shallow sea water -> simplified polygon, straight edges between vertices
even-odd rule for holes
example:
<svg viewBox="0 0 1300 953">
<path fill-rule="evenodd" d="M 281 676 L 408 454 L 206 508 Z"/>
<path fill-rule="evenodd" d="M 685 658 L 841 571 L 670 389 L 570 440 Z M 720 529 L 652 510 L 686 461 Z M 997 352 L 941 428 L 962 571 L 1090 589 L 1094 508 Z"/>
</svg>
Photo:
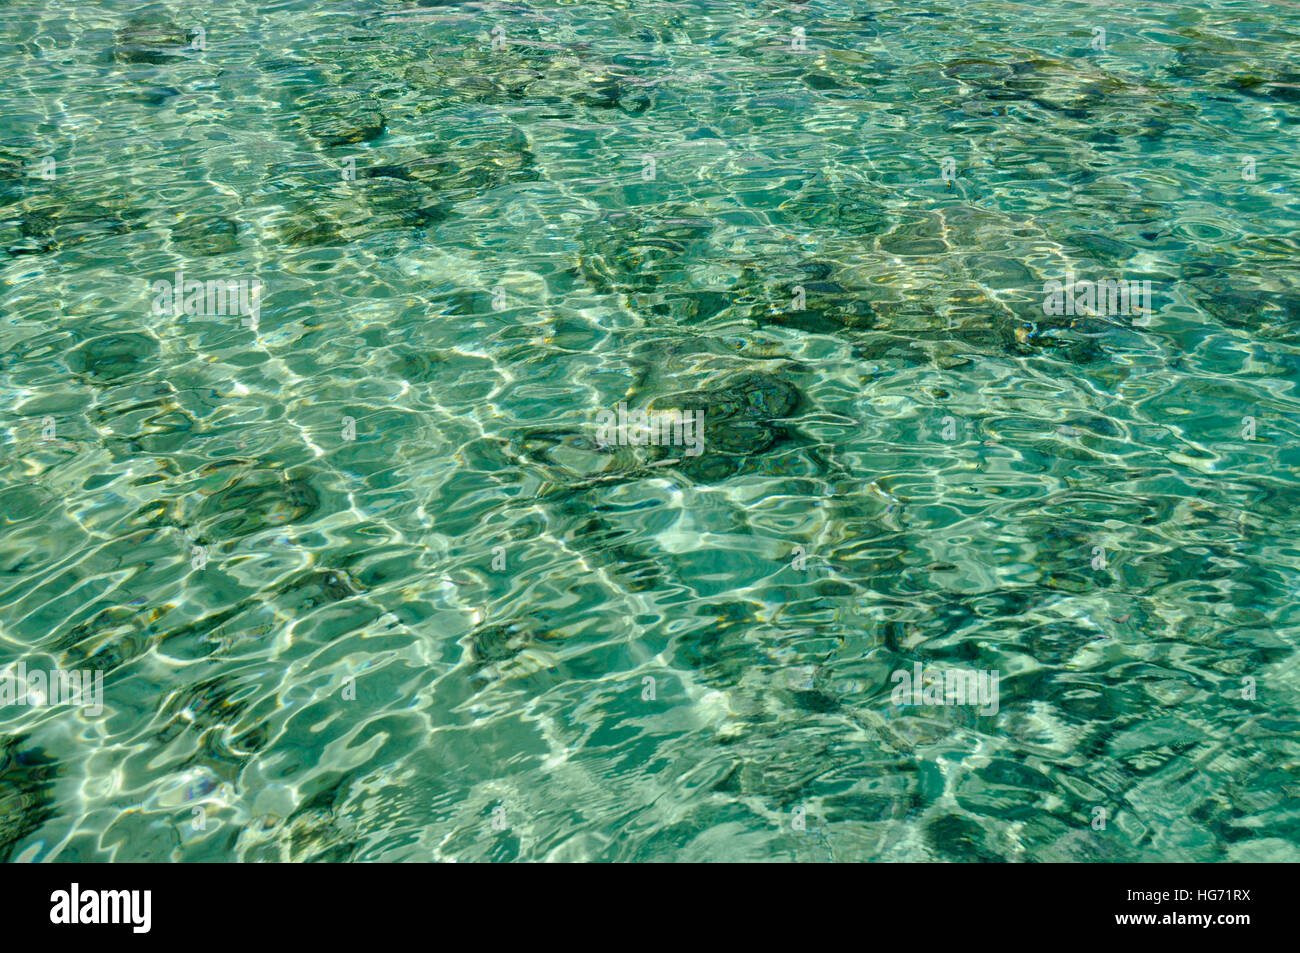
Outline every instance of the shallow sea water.
<svg viewBox="0 0 1300 953">
<path fill-rule="evenodd" d="M 0 22 L 0 668 L 102 672 L 103 710 L 15 703 L 0 708 L 0 859 L 46 861 L 354 860 L 1242 861 L 1300 859 L 1298 458 L 1300 6 L 1294 3 L 874 2 L 173 2 L 6 0 Z M 596 420 L 616 405 L 706 409 L 705 449 L 600 445 Z M 1044 315 L 1044 283 L 1067 276 L 1151 281 L 1152 315 Z M 916 665 L 998 674 L 999 707 L 894 705 L 893 674 Z M 258 278 L 265 287 L 257 320 L 155 308 L 154 282 Z"/>
</svg>

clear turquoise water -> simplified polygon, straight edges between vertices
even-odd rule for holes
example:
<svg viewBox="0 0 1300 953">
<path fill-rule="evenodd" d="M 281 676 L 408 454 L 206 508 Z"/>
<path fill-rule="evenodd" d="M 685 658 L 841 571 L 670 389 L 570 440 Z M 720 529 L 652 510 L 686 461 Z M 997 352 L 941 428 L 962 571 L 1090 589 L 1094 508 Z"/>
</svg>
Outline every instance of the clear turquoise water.
<svg viewBox="0 0 1300 953">
<path fill-rule="evenodd" d="M 12 860 L 1296 860 L 1300 855 L 1296 588 L 1300 338 L 1299 208 L 1300 4 L 692 2 L 136 2 L 8 0 L 0 10 L 0 667 L 103 672 L 103 713 L 45 705 L 0 706 L 0 856 Z M 596 441 L 597 415 L 618 405 L 707 407 L 706 450 L 698 458 Z M 893 705 L 891 673 L 919 664 L 999 673 L 1000 711 Z M 154 285 L 179 271 L 198 279 L 258 278 L 266 287 L 258 322 L 153 311 Z M 1044 315 L 1043 283 L 1066 275 L 1152 281 L 1151 319 Z"/>
</svg>

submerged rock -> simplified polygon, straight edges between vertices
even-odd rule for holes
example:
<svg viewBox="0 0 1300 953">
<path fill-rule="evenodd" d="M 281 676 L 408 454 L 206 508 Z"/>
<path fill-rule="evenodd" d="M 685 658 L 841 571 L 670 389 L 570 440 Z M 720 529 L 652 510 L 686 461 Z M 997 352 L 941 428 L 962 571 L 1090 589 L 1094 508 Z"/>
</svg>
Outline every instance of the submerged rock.
<svg viewBox="0 0 1300 953">
<path fill-rule="evenodd" d="M 33 158 L 16 151 L 0 148 L 0 206 L 8 205 L 18 201 L 25 195 L 37 190 L 47 183 L 34 174 L 39 169 L 39 159 Z M 11 216 L 0 209 L 0 219 L 7 219 Z"/>
<path fill-rule="evenodd" d="M 501 104 L 519 100 L 527 95 L 532 86 L 545 75 L 542 71 L 525 66 L 502 70 L 500 62 L 489 60 L 471 60 L 467 62 L 457 60 L 435 64 L 418 64 L 407 69 L 402 76 L 408 85 L 418 90 L 420 101 L 418 109 L 421 113 L 434 112 L 463 103 L 482 103 Z"/>
<path fill-rule="evenodd" d="M 754 315 L 760 322 L 799 329 L 812 333 L 830 333 L 843 329 L 870 329 L 877 325 L 877 314 L 872 305 L 861 296 L 834 282 L 812 281 L 798 285 L 804 289 L 805 308 L 799 309 L 771 308 L 766 314 Z M 788 288 L 784 300 L 790 300 Z"/>
<path fill-rule="evenodd" d="M 370 141 L 379 138 L 386 130 L 386 118 L 375 101 L 355 94 L 333 91 L 321 91 L 304 97 L 297 102 L 300 120 L 308 134 L 327 147 L 331 147 Z"/>
<path fill-rule="evenodd" d="M 8 180 L 25 178 L 28 173 L 28 161 L 22 156 L 5 149 L 0 149 L 0 180 Z"/>
<path fill-rule="evenodd" d="M 342 236 L 340 223 L 322 218 L 314 213 L 306 213 L 301 216 L 292 218 L 278 229 L 277 233 L 281 240 L 287 244 L 298 246 L 314 247 L 341 244 L 344 240 Z"/>
<path fill-rule="evenodd" d="M 1287 103 L 1300 102 L 1300 74 L 1286 70 L 1264 75 L 1252 74 L 1239 74 L 1232 77 L 1225 85 L 1239 93 L 1253 98 L 1266 99 Z"/>
<path fill-rule="evenodd" d="M 651 102 L 649 95 L 646 91 L 614 77 L 606 77 L 598 80 L 574 96 L 574 101 L 581 105 L 601 109 L 610 109 L 617 108 L 630 115 L 639 115 L 649 109 Z"/>
<path fill-rule="evenodd" d="M 66 669 L 72 669 L 102 672 L 107 676 L 121 666 L 135 661 L 152 647 L 151 626 L 166 613 L 164 609 L 140 610 L 135 606 L 109 606 L 88 620 L 79 624 L 53 642 L 54 650 L 64 653 L 59 663 Z"/>
<path fill-rule="evenodd" d="M 1079 120 L 1095 120 L 1094 113 L 1100 110 L 1109 110 L 1122 104 L 1150 108 L 1149 100 L 1133 100 L 1133 94 L 1151 92 L 1144 87 L 1134 85 L 1100 70 L 1066 61 L 1036 57 L 1029 60 L 1007 63 L 971 58 L 954 61 L 943 70 L 944 75 L 961 83 L 964 93 L 959 112 L 976 117 L 1007 116 L 1025 121 L 1033 121 L 1032 112 L 1008 110 L 1007 105 L 1018 103 Z"/>
<path fill-rule="evenodd" d="M 600 292 L 643 292 L 657 290 L 664 282 L 664 277 L 678 272 L 685 258 L 708 255 L 707 248 L 700 248 L 714 231 L 716 223 L 708 219 L 673 213 L 672 208 L 664 208 L 660 214 L 641 217 L 622 212 L 607 214 L 583 230 L 579 240 L 582 247 L 580 255 L 582 277 Z"/>
<path fill-rule="evenodd" d="M 331 789 L 322 791 L 302 804 L 286 822 L 287 856 L 280 859 L 296 862 L 325 863 L 341 863 L 354 861 L 364 842 L 341 816 L 341 802 L 346 799 L 347 790 L 342 780 Z"/>
<path fill-rule="evenodd" d="M 556 639 L 556 634 L 529 623 L 515 620 L 503 624 L 480 626 L 470 634 L 470 677 L 481 686 L 495 682 L 534 675 L 556 667 L 560 662 L 544 643 Z"/>
<path fill-rule="evenodd" d="M 245 685 L 236 678 L 222 675 L 218 675 L 183 686 L 170 695 L 163 706 L 162 716 L 167 722 L 159 733 L 160 740 L 168 741 L 187 730 L 229 729 L 236 725 L 240 717 L 251 705 Z"/>
<path fill-rule="evenodd" d="M 477 663 L 486 663 L 497 662 L 513 658 L 531 641 L 531 634 L 523 622 L 517 622 L 488 626 L 481 626 L 472 632 L 470 638 L 472 659 Z"/>
<path fill-rule="evenodd" d="M 213 540 L 236 539 L 270 528 L 309 521 L 321 506 L 321 497 L 306 476 L 288 477 L 276 471 L 255 470 L 244 473 L 208 497 L 197 510 L 194 521 L 196 525 L 206 524 L 206 535 Z"/>
<path fill-rule="evenodd" d="M 804 750 L 772 752 L 748 752 L 744 758 L 736 761 L 729 772 L 713 786 L 712 791 L 734 795 L 754 795 L 772 799 L 781 806 L 798 803 L 806 794 L 807 788 L 818 776 L 828 770 L 826 764 L 811 759 Z"/>
<path fill-rule="evenodd" d="M 536 161 L 525 134 L 517 128 L 494 130 L 490 135 L 477 135 L 444 143 L 438 152 L 424 155 L 402 165 L 413 180 L 436 190 L 473 189 L 492 188 L 503 184 L 537 181 L 540 177 L 535 167 Z"/>
<path fill-rule="evenodd" d="M 120 333 L 93 338 L 82 343 L 67 354 L 67 363 L 71 370 L 80 375 L 93 380 L 116 383 L 129 376 L 148 372 L 154 368 L 152 359 L 156 357 L 159 349 L 158 341 L 151 336 L 137 333 Z"/>
<path fill-rule="evenodd" d="M 923 827 L 924 838 L 929 847 L 942 856 L 958 862 L 997 862 L 1005 860 L 988 846 L 984 828 L 972 818 L 956 814 L 947 814 L 934 817 Z"/>
<path fill-rule="evenodd" d="M 129 98 L 133 101 L 152 106 L 162 106 L 172 99 L 180 95 L 180 90 L 169 86 L 148 86 L 138 92 L 130 94 Z"/>
<path fill-rule="evenodd" d="M 5 212 L 5 217 L 18 219 L 18 237 L 6 247 L 10 255 L 42 253 L 100 238 L 123 234 L 141 227 L 142 212 L 127 207 L 48 191 L 34 196 Z"/>
<path fill-rule="evenodd" d="M 370 176 L 356 182 L 356 189 L 364 198 L 367 206 L 386 226 L 401 226 L 418 227 L 436 223 L 447 218 L 450 211 L 431 191 L 417 183 L 404 179 L 385 176 Z"/>
<path fill-rule="evenodd" d="M 653 410 L 679 409 L 687 413 L 703 409 L 705 416 L 705 450 L 701 457 L 714 453 L 733 455 L 750 455 L 764 451 L 787 433 L 777 421 L 792 414 L 800 404 L 801 396 L 794 384 L 766 372 L 748 372 L 721 382 L 717 387 L 658 398 L 652 404 Z"/>
<path fill-rule="evenodd" d="M 181 251 L 188 255 L 197 256 L 216 255 L 236 250 L 239 246 L 238 237 L 238 226 L 233 220 L 219 216 L 207 216 L 203 217 L 187 217 L 171 229 L 173 244 Z"/>
<path fill-rule="evenodd" d="M 363 593 L 366 589 L 345 570 L 309 570 L 287 581 L 276 590 L 277 604 L 291 606 L 295 612 L 303 612 L 324 605 L 341 601 Z"/>
<path fill-rule="evenodd" d="M 1010 65 L 985 59 L 963 58 L 949 63 L 942 71 L 944 76 L 972 86 L 983 88 L 1000 88 L 1004 82 L 1013 76 L 1015 71 Z"/>
<path fill-rule="evenodd" d="M 792 434 L 780 421 L 796 412 L 803 399 L 796 385 L 772 373 L 753 371 L 733 375 L 708 388 L 653 397 L 646 409 L 653 412 L 675 410 L 692 417 L 699 410 L 704 412 L 704 435 L 702 452 L 692 456 L 685 450 L 696 441 L 682 432 L 683 443 L 666 442 L 600 447 L 595 429 L 580 431 L 529 430 L 512 448 L 516 462 L 545 469 L 550 485 L 545 495 L 554 501 L 603 484 L 617 484 L 680 471 L 696 482 L 712 483 L 727 478 L 742 468 L 746 460 L 764 452 Z"/>
<path fill-rule="evenodd" d="M 57 766 L 43 751 L 27 746 L 28 736 L 5 736 L 0 742 L 0 862 L 10 861 L 17 846 L 37 831 L 55 815 L 52 792 L 54 780 L 57 776 Z"/>
<path fill-rule="evenodd" d="M 858 190 L 827 186 L 820 183 L 811 183 L 794 196 L 781 204 L 771 215 L 774 223 L 812 227 L 835 227 L 853 235 L 875 237 L 889 224 L 889 211 L 880 201 Z"/>
<path fill-rule="evenodd" d="M 182 28 L 169 21 L 138 19 L 116 32 L 112 56 L 117 62 L 160 65 L 181 59 L 197 34 L 195 30 Z"/>
</svg>

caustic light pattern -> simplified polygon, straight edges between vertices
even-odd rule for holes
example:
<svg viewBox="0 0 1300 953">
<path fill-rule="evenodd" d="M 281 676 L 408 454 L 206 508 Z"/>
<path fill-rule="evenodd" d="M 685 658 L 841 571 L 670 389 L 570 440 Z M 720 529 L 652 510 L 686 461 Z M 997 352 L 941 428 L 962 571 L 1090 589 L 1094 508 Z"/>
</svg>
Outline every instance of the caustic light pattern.
<svg viewBox="0 0 1300 953">
<path fill-rule="evenodd" d="M 1300 7 L 1293 3 L 855 2 L 459 0 L 6 0 L 0 12 L 0 655 L 0 859 L 12 861 L 1254 861 L 1299 859 L 1300 590 L 1300 265 Z"/>
</svg>

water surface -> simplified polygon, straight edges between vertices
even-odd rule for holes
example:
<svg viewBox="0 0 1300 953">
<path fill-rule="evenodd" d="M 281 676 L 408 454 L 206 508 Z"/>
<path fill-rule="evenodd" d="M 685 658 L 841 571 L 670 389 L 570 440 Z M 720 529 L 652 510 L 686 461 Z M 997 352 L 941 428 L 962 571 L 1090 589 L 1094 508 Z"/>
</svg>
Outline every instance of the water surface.
<svg viewBox="0 0 1300 953">
<path fill-rule="evenodd" d="M 1297 635 L 1300 316 L 1296 136 L 1300 105 L 1300 7 L 1293 3 L 815 2 L 172 2 L 7 0 L 0 16 L 0 666 L 103 673 L 103 711 L 15 704 L 0 708 L 0 858 L 43 861 L 426 860 L 1248 861 L 1300 859 Z M 596 421 L 616 406 L 704 409 L 706 449 L 600 445 Z M 915 666 L 998 674 L 997 714 L 968 705 L 894 705 L 892 674 Z M 1149 280 L 1152 314 L 1045 315 L 1045 281 Z M 156 290 L 179 272 L 188 280 L 262 282 L 258 313 L 186 314 Z"/>
</svg>

